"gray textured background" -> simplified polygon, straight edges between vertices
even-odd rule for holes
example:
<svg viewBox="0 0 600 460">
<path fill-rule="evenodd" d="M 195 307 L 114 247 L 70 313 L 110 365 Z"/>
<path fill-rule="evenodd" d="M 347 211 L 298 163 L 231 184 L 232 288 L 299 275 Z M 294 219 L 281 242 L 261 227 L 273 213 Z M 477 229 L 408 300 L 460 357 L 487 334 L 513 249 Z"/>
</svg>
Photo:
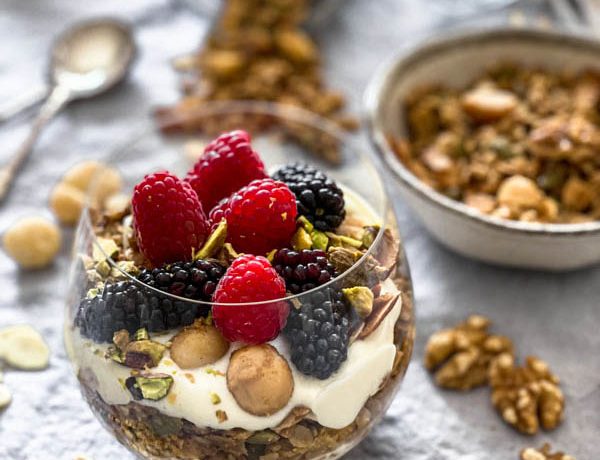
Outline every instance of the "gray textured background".
<svg viewBox="0 0 600 460">
<path fill-rule="evenodd" d="M 567 274 L 547 274 L 496 268 L 476 263 L 452 254 L 435 243 L 397 198 L 396 203 L 413 273 L 417 301 L 418 341 L 414 358 L 402 388 L 386 418 L 348 458 L 428 460 L 439 459 L 516 459 L 520 448 L 548 441 L 576 456 L 578 460 L 592 460 L 600 457 L 600 267 Z M 52 36 L 70 21 L 98 14 L 116 14 L 134 22 L 141 53 L 130 81 L 113 92 L 92 102 L 74 104 L 49 127 L 6 204 L 0 206 L 0 233 L 20 215 L 46 213 L 46 199 L 52 185 L 67 167 L 83 158 L 101 156 L 132 133 L 132 126 L 147 118 L 151 105 L 177 98 L 177 78 L 168 66 L 168 59 L 196 48 L 209 24 L 207 18 L 194 15 L 179 3 L 166 0 L 109 0 L 86 2 L 74 0 L 1 0 L 0 5 L 0 102 L 42 80 L 47 46 Z M 62 347 L 62 301 L 71 235 L 66 231 L 63 253 L 53 268 L 38 273 L 23 273 L 0 251 L 0 326 L 21 322 L 34 323 L 46 337 L 53 351 L 50 369 L 39 373 L 7 371 L 6 382 L 15 394 L 13 404 L 0 415 L 0 459 L 73 459 L 78 452 L 97 460 L 131 458 L 102 428 L 82 401 Z M 463 395 L 435 389 L 421 364 L 424 340 L 436 329 L 463 319 L 470 311 L 490 315 L 499 331 L 514 338 L 521 357 L 532 352 L 547 360 L 562 379 L 567 399 L 566 421 L 558 430 L 531 438 L 521 436 L 503 424 L 491 408 L 487 388 Z M 352 108 L 358 112 L 362 92 L 376 64 L 427 35 L 453 26 L 455 19 L 444 14 L 454 9 L 458 1 L 386 0 L 347 0 L 344 8 L 319 31 L 331 84 L 349 94 Z M 4 161 L 25 133 L 26 121 L 22 119 L 0 127 L 0 161 Z M 504 22 L 510 13 L 485 14 L 484 23 Z M 536 2 L 528 7 L 535 18 L 540 7 Z"/>
</svg>

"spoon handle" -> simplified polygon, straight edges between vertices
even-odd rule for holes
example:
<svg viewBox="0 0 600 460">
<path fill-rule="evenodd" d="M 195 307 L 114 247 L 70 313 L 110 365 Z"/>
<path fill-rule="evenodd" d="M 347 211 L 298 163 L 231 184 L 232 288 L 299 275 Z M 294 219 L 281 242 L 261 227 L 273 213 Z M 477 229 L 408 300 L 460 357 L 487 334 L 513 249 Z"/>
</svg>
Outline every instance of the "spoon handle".
<svg viewBox="0 0 600 460">
<path fill-rule="evenodd" d="M 45 126 L 59 111 L 70 100 L 70 92 L 62 87 L 56 85 L 53 89 L 45 103 L 41 107 L 38 115 L 34 121 L 27 137 L 6 165 L 0 168 L 0 203 L 4 200 L 16 175 L 30 154 L 42 130 Z"/>
<path fill-rule="evenodd" d="M 47 85 L 40 85 L 18 96 L 0 107 L 0 124 L 5 122 L 29 108 L 40 103 L 48 97 L 49 89 Z"/>
</svg>

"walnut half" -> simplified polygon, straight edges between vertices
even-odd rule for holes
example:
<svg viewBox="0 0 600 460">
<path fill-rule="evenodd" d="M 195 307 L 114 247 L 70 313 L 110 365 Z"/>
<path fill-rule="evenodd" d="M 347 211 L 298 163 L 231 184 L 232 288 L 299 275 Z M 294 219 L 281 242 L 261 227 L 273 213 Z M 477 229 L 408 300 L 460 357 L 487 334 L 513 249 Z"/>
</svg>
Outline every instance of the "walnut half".
<svg viewBox="0 0 600 460">
<path fill-rule="evenodd" d="M 488 370 L 490 363 L 494 357 L 502 353 L 513 354 L 513 344 L 508 338 L 497 335 L 489 335 L 488 330 L 490 323 L 489 319 L 478 315 L 472 315 L 464 322 L 459 324 L 453 328 L 440 330 L 431 336 L 427 344 L 425 352 L 425 367 L 434 373 L 436 384 L 441 387 L 458 390 L 466 390 L 486 384 L 488 380 Z"/>
<path fill-rule="evenodd" d="M 526 357 L 526 363 L 524 367 L 515 367 L 514 356 L 508 353 L 503 353 L 492 362 L 489 372 L 489 380 L 492 390 L 491 400 L 493 404 L 505 422 L 512 426 L 522 433 L 532 435 L 538 432 L 540 424 L 545 430 L 551 430 L 557 427 L 562 420 L 564 408 L 564 397 L 559 385 L 559 378 L 551 372 L 547 364 L 538 358 L 532 356 Z"/>
<path fill-rule="evenodd" d="M 523 449 L 520 454 L 520 460 L 574 460 L 576 459 L 572 456 L 559 451 L 552 453 L 551 450 L 551 446 L 546 442 L 540 449 L 530 448 Z"/>
</svg>

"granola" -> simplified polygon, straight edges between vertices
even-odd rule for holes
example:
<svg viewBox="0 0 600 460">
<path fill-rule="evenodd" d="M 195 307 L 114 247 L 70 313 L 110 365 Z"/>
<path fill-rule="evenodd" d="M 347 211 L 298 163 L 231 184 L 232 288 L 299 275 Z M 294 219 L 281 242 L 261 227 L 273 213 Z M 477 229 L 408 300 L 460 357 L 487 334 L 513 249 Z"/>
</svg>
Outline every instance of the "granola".
<svg viewBox="0 0 600 460">
<path fill-rule="evenodd" d="M 600 112 L 598 108 L 600 97 L 600 76 L 594 72 L 569 73 L 527 68 L 505 63 L 492 69 L 464 89 L 455 89 L 438 86 L 427 87 L 415 92 L 407 99 L 405 108 L 408 124 L 408 139 L 390 139 L 390 144 L 398 157 L 412 173 L 431 187 L 449 197 L 461 201 L 485 214 L 502 218 L 529 222 L 572 223 L 600 220 L 600 165 L 596 153 L 600 145 Z"/>
<path fill-rule="evenodd" d="M 158 108 L 155 115 L 160 128 L 164 133 L 201 132 L 212 134 L 228 128 L 234 129 L 240 126 L 240 114 L 230 113 L 209 117 L 198 112 L 208 102 L 219 102 L 231 100 L 249 100 L 274 102 L 305 109 L 327 118 L 342 129 L 357 129 L 358 123 L 356 119 L 341 113 L 346 101 L 342 93 L 325 88 L 321 67 L 321 59 L 316 43 L 300 28 L 310 9 L 309 0 L 229 0 L 224 2 L 220 18 L 201 50 L 197 54 L 176 60 L 175 68 L 188 76 L 183 85 L 184 97 L 175 106 Z M 341 162 L 339 147 L 334 138 L 300 124 L 289 122 L 283 128 L 291 138 L 313 148 L 326 159 L 334 163 Z M 242 124 L 251 132 L 269 128 L 275 121 L 268 116 L 255 115 L 251 120 L 244 119 Z"/>
</svg>

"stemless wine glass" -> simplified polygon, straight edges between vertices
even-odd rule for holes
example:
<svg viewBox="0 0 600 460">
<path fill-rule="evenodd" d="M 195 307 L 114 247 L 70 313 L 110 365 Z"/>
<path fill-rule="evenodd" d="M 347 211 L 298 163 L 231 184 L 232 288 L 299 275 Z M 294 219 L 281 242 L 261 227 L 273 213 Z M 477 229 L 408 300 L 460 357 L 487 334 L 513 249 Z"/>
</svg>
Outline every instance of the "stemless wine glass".
<svg viewBox="0 0 600 460">
<path fill-rule="evenodd" d="M 111 165 L 122 173 L 127 194 L 146 174 L 166 169 L 183 177 L 193 161 L 183 151 L 193 149 L 222 131 L 245 128 L 252 136 L 252 146 L 261 156 L 268 170 L 289 162 L 302 161 L 322 169 L 343 188 L 347 215 L 341 226 L 342 239 L 330 233 L 327 243 L 319 242 L 340 274 L 325 284 L 281 299 L 245 304 L 215 304 L 176 289 L 165 293 L 137 273 L 145 262 L 136 249 L 131 212 L 101 213 L 93 202 L 83 214 L 76 235 L 65 319 L 65 343 L 85 400 L 110 432 L 124 445 L 143 458 L 214 459 L 338 458 L 362 440 L 387 409 L 408 367 L 414 340 L 414 321 L 411 281 L 395 219 L 380 177 L 368 156 L 363 155 L 334 124 L 300 109 L 267 103 L 232 102 L 211 104 L 185 115 L 171 126 L 203 132 L 183 139 L 163 138 L 148 130 L 111 156 Z M 225 341 L 211 323 L 217 309 L 234 315 L 243 310 L 259 318 L 277 311 L 281 333 L 267 344 L 253 345 Z M 235 249 L 223 247 L 205 261 L 180 263 L 182 270 L 193 266 L 209 276 L 221 276 Z"/>
</svg>

